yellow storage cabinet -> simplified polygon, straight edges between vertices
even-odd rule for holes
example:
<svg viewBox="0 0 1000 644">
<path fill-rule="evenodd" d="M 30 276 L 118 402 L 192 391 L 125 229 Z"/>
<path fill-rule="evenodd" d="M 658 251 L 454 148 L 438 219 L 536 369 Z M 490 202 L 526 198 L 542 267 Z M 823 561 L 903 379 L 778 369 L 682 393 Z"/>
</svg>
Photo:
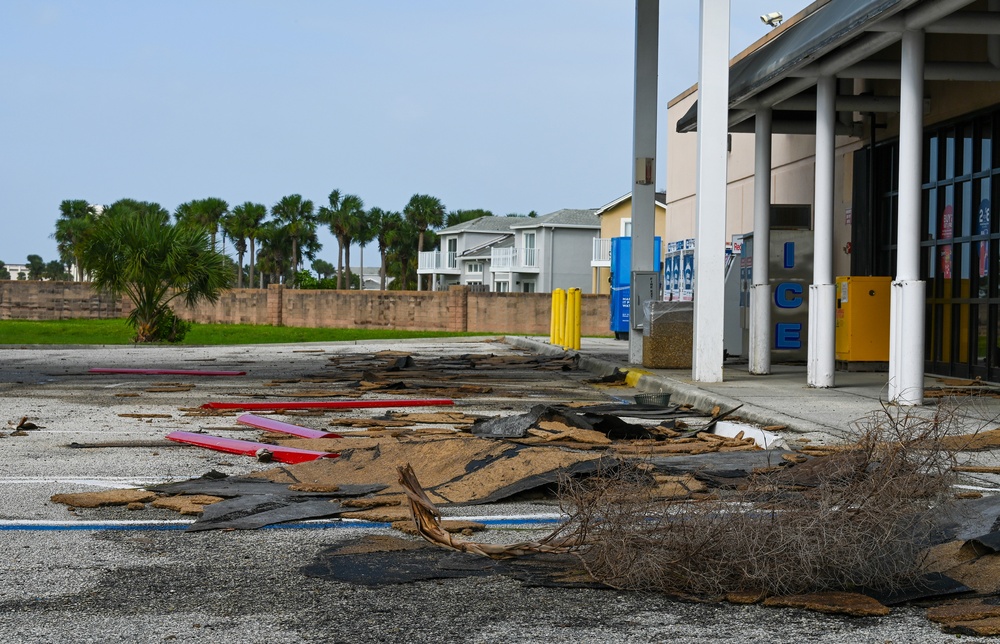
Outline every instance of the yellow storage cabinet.
<svg viewBox="0 0 1000 644">
<path fill-rule="evenodd" d="M 849 362 L 889 362 L 890 277 L 841 276 L 836 278 L 837 295 L 835 336 L 837 361 Z"/>
</svg>

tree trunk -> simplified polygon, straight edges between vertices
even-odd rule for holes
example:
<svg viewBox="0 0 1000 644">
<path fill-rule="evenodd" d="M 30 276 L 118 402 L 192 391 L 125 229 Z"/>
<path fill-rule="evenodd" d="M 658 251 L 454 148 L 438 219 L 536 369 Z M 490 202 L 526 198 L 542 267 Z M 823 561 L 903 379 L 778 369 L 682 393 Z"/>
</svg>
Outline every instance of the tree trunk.
<svg viewBox="0 0 1000 644">
<path fill-rule="evenodd" d="M 360 255 L 360 263 L 359 290 L 363 291 L 365 286 L 364 281 L 364 251 L 365 245 L 362 244 L 359 249 Z"/>
<path fill-rule="evenodd" d="M 238 252 L 237 282 L 237 288 L 243 288 L 243 275 L 242 264 L 243 260 L 244 252 Z"/>
<path fill-rule="evenodd" d="M 255 238 L 249 238 L 249 255 L 250 259 L 249 266 L 249 284 L 251 288 L 253 288 L 254 282 L 254 275 L 255 253 Z"/>
<path fill-rule="evenodd" d="M 337 269 L 337 289 L 339 290 L 343 288 L 343 241 L 342 237 L 338 235 L 337 237 L 338 247 L 338 253 L 337 260 L 338 264 Z"/>
<path fill-rule="evenodd" d="M 350 257 L 350 249 L 351 239 L 345 237 L 344 254 L 346 277 L 346 289 L 351 290 L 351 280 Z"/>
<path fill-rule="evenodd" d="M 386 252 L 384 247 L 380 245 L 379 247 L 380 255 L 380 268 L 379 272 L 380 280 L 380 290 L 386 290 Z"/>
<path fill-rule="evenodd" d="M 292 241 L 292 278 L 293 282 L 292 286 L 297 287 L 296 273 L 298 272 L 298 263 L 297 240 L 293 236 Z"/>
<path fill-rule="evenodd" d="M 423 251 L 424 239 L 424 230 L 420 229 L 418 237 L 418 267 L 419 265 L 419 259 L 420 255 Z M 416 280 L 417 290 L 422 291 L 421 276 L 418 271 L 416 275 Z"/>
</svg>

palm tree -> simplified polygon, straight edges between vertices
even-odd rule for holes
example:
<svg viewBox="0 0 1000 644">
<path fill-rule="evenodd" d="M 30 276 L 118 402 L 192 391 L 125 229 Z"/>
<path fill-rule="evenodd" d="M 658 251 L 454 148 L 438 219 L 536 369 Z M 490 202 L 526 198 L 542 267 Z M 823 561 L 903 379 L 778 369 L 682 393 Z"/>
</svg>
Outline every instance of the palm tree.
<svg viewBox="0 0 1000 644">
<path fill-rule="evenodd" d="M 270 280 L 276 283 L 280 283 L 281 279 L 286 273 L 285 267 L 288 260 L 288 254 L 291 241 L 287 234 L 285 229 L 281 228 L 274 220 L 263 223 L 258 232 L 258 237 L 261 246 L 258 261 L 261 277 L 261 285 L 265 275 L 270 276 Z"/>
<path fill-rule="evenodd" d="M 228 203 L 220 198 L 210 197 L 199 200 L 195 200 L 179 205 L 175 211 L 175 216 L 178 222 L 200 225 L 210 232 L 212 247 L 215 248 L 217 234 L 220 224 L 228 211 Z"/>
<path fill-rule="evenodd" d="M 362 210 L 359 214 L 358 224 L 355 230 L 354 241 L 360 245 L 360 271 L 359 290 L 364 290 L 365 286 L 364 267 L 364 250 L 366 246 L 374 240 L 377 232 L 377 226 L 380 219 L 380 215 L 371 213 L 374 209 L 367 211 Z"/>
<path fill-rule="evenodd" d="M 395 278 L 394 287 L 400 290 L 407 290 L 413 283 L 410 278 L 410 272 L 416 268 L 418 241 L 420 233 L 416 226 L 409 220 L 401 216 L 396 220 L 392 221 L 386 235 L 386 241 L 388 246 L 387 261 L 387 269 Z"/>
<path fill-rule="evenodd" d="M 96 217 L 96 208 L 84 200 L 64 200 L 60 205 L 60 216 L 56 223 L 55 232 L 51 235 L 57 242 L 57 248 L 63 264 L 76 265 L 76 281 L 83 281 L 82 258 L 82 251 L 85 240 L 92 230 Z"/>
<path fill-rule="evenodd" d="M 124 198 L 115 202 L 109 206 L 103 206 L 101 218 L 112 216 L 116 216 L 123 213 L 132 213 L 140 217 L 148 219 L 162 225 L 169 225 L 170 217 L 169 212 L 159 204 L 152 202 L 140 201 L 128 198 Z"/>
<path fill-rule="evenodd" d="M 491 211 L 482 209 L 473 209 L 469 210 L 458 210 L 449 212 L 446 216 L 443 225 L 447 227 L 486 216 L 494 216 Z"/>
<path fill-rule="evenodd" d="M 243 288 L 243 261 L 244 255 L 249 248 L 249 281 L 251 288 L 253 284 L 253 279 L 255 240 L 261 226 L 267 215 L 267 209 L 265 205 L 250 202 L 246 202 L 235 207 L 223 218 L 221 223 L 223 231 L 234 241 L 238 256 L 237 288 Z"/>
<path fill-rule="evenodd" d="M 338 242 L 338 262 L 337 285 L 338 290 L 343 287 L 343 274 L 346 265 L 347 287 L 350 288 L 350 245 L 360 226 L 360 220 L 364 213 L 364 204 L 361 198 L 355 195 L 341 195 L 340 190 L 333 190 L 328 197 L 329 207 L 324 206 L 319 209 L 319 220 L 328 226 L 331 232 L 336 238 Z"/>
<path fill-rule="evenodd" d="M 435 197 L 428 195 L 414 194 L 404 209 L 403 213 L 408 221 L 414 226 L 418 233 L 417 253 L 423 252 L 425 232 L 430 228 L 442 226 L 444 220 L 445 208 L 441 201 Z M 417 287 L 420 291 L 420 281 L 418 275 Z"/>
<path fill-rule="evenodd" d="M 190 306 L 203 299 L 216 302 L 220 292 L 231 284 L 232 275 L 226 265 L 224 256 L 212 247 L 207 232 L 198 226 L 170 225 L 167 212 L 158 205 L 124 200 L 107 209 L 98 221 L 84 251 L 84 268 L 93 275 L 94 290 L 107 290 L 117 296 L 127 295 L 135 306 L 127 319 L 136 331 L 135 342 L 145 342 L 166 338 L 172 327 L 175 318 L 168 304 L 180 296 Z"/>
<path fill-rule="evenodd" d="M 284 197 L 272 207 L 271 213 L 277 223 L 285 229 L 291 242 L 291 250 L 292 272 L 293 276 L 298 271 L 300 244 L 311 241 L 318 246 L 316 239 L 316 219 L 313 202 L 302 198 L 298 193 Z"/>
<path fill-rule="evenodd" d="M 403 220 L 401 213 L 394 211 L 387 212 L 377 207 L 369 210 L 369 218 L 373 233 L 373 240 L 377 243 L 380 255 L 380 290 L 386 290 L 386 258 L 389 247 L 389 232 L 394 228 L 400 225 Z"/>
</svg>

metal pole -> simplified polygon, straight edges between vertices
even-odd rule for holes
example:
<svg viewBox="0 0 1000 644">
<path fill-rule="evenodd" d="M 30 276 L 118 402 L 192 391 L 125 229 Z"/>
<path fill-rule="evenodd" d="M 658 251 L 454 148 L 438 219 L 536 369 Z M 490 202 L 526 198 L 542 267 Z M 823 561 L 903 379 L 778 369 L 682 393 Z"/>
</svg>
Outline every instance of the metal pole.
<svg viewBox="0 0 1000 644">
<path fill-rule="evenodd" d="M 723 378 L 724 299 L 720 295 L 724 290 L 728 133 L 730 0 L 700 0 L 700 36 L 697 165 L 696 239 L 694 262 L 694 337 L 692 378 L 701 382 L 721 382 Z"/>
<path fill-rule="evenodd" d="M 832 75 L 817 79 L 817 99 L 815 161 L 814 254 L 813 281 L 809 290 L 809 313 L 807 367 L 808 386 L 825 388 L 834 386 L 835 356 L 835 285 L 833 281 L 833 227 L 835 136 L 836 114 L 835 108 L 836 90 L 836 79 Z"/>
<path fill-rule="evenodd" d="M 770 219 L 771 188 L 772 112 L 770 108 L 764 108 L 757 111 L 755 117 L 755 151 L 753 243 L 757 260 L 752 268 L 752 281 L 750 305 L 749 362 L 749 372 L 753 374 L 769 374 L 771 367 L 770 355 L 771 347 L 771 289 L 769 281 Z"/>
<path fill-rule="evenodd" d="M 633 153 L 634 160 L 631 207 L 632 221 L 631 271 L 649 271 L 654 269 L 655 206 L 657 95 L 659 0 L 636 0 L 636 32 L 635 55 Z M 642 333 L 632 330 L 629 337 L 629 363 L 642 364 Z M 630 320 L 643 313 L 634 307 L 630 307 Z M 631 292 L 636 293 L 635 284 L 631 284 Z"/>
<path fill-rule="evenodd" d="M 892 284 L 890 310 L 890 357 L 888 391 L 889 401 L 905 405 L 920 405 L 923 400 L 923 371 L 926 297 L 924 282 L 920 281 L 920 245 L 924 41 L 923 31 L 904 31 L 902 38 L 900 95 L 900 122 L 899 175 L 896 278 Z"/>
</svg>

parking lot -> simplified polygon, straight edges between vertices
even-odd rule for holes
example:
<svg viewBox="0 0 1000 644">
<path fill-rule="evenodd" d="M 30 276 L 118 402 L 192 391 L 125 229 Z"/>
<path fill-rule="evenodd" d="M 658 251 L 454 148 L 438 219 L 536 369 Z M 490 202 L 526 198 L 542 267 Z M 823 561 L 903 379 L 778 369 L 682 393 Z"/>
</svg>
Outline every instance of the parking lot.
<svg viewBox="0 0 1000 644">
<path fill-rule="evenodd" d="M 275 467 L 251 458 L 162 442 L 167 432 L 184 430 L 247 438 L 258 434 L 235 427 L 233 415 L 210 416 L 189 411 L 210 400 L 245 400 L 316 391 L 316 376 L 331 376 L 331 358 L 395 351 L 420 359 L 466 355 L 526 356 L 531 354 L 493 339 L 216 347 L 0 348 L 0 431 L 0 525 L 5 543 L 0 590 L 0 642 L 124 642 L 145 641 L 226 642 L 659 642 L 940 642 L 955 641 L 925 619 L 920 608 L 895 608 L 889 617 L 856 619 L 755 606 L 688 603 L 661 596 L 604 589 L 551 587 L 499 574 L 362 586 L 304 573 L 328 547 L 367 535 L 402 535 L 378 523 L 328 520 L 255 530 L 183 532 L 192 518 L 159 509 L 72 508 L 49 501 L 53 494 L 131 487 L 194 478 L 212 470 L 233 476 Z M 510 367 L 452 378 L 452 386 L 479 385 L 491 391 L 456 396 L 454 410 L 481 415 L 520 413 L 540 402 L 610 402 L 636 391 L 593 386 L 586 371 Z M 551 498 L 522 498 L 515 502 L 447 509 L 446 514 L 488 521 L 491 527 L 474 538 L 505 544 L 548 533 L 559 507 Z M 94 367 L 242 370 L 245 376 L 211 377 L 108 375 L 87 373 Z M 325 427 L 334 414 L 371 415 L 370 409 L 297 419 L 300 424 Z M 11 431 L 24 416 L 38 428 L 23 432 Z"/>
</svg>

